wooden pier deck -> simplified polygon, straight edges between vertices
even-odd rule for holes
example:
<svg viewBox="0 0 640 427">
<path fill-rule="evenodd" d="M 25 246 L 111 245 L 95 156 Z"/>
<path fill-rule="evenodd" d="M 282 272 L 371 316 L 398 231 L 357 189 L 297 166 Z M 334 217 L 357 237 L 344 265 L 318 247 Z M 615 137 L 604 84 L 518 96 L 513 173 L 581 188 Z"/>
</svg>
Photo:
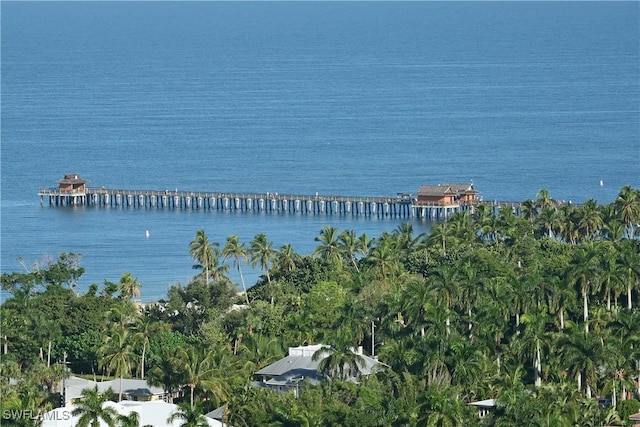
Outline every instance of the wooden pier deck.
<svg viewBox="0 0 640 427">
<path fill-rule="evenodd" d="M 274 212 L 314 215 L 340 215 L 400 218 L 445 219 L 455 212 L 462 210 L 472 210 L 480 202 L 451 204 L 447 205 L 418 203 L 415 198 L 405 196 L 385 197 L 286 194 L 272 193 L 203 192 L 191 191 L 143 190 L 97 188 L 86 187 L 80 190 L 66 190 L 58 188 L 41 188 L 38 192 L 42 206 L 48 202 L 49 206 L 69 207 L 74 206 L 149 209 L 171 209 L 252 212 Z M 515 210 L 519 209 L 520 203 L 510 202 L 499 202 L 499 206 L 512 203 Z M 489 204 L 498 207 L 498 201 Z"/>
</svg>

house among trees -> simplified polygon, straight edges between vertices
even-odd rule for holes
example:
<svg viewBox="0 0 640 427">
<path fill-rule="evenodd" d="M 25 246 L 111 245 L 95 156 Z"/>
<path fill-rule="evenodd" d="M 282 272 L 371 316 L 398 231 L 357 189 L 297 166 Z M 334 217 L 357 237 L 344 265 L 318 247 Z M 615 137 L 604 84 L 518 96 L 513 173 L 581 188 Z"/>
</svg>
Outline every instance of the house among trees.
<svg viewBox="0 0 640 427">
<path fill-rule="evenodd" d="M 476 407 L 478 410 L 478 415 L 480 419 L 482 419 L 489 415 L 491 411 L 495 408 L 496 404 L 496 399 L 486 399 L 486 400 L 471 402 L 470 405 Z"/>
<path fill-rule="evenodd" d="M 56 184 L 58 184 L 60 193 L 65 193 L 84 194 L 86 191 L 86 185 L 89 181 L 81 178 L 79 174 L 75 173 L 71 174 L 65 174 L 63 179 L 56 181 Z"/>
<path fill-rule="evenodd" d="M 417 196 L 416 205 L 439 206 L 454 206 L 471 203 L 476 200 L 476 195 L 480 193 L 475 190 L 472 184 L 450 184 L 424 185 L 420 187 Z"/>
<path fill-rule="evenodd" d="M 282 392 L 293 391 L 297 394 L 299 383 L 306 381 L 316 384 L 322 379 L 323 375 L 318 371 L 323 360 L 330 356 L 331 352 L 328 346 L 321 344 L 295 347 L 290 347 L 287 356 L 257 371 L 256 375 L 262 376 L 262 381 L 252 383 L 260 387 L 267 387 Z M 387 367 L 377 360 L 362 354 L 362 346 L 354 352 L 359 375 L 369 376 L 377 369 Z M 346 367 L 351 373 L 346 380 L 357 381 L 357 376 L 353 374 L 354 370 Z M 320 353 L 320 357 L 314 357 L 315 354 L 324 349 L 329 349 Z"/>
</svg>

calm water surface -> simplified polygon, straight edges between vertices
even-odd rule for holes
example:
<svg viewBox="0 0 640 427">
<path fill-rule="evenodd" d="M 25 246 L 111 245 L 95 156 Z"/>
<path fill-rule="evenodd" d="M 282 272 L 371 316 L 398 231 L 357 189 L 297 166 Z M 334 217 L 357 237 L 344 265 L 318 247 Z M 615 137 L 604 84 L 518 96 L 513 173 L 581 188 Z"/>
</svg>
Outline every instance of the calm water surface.
<svg viewBox="0 0 640 427">
<path fill-rule="evenodd" d="M 288 242 L 300 253 L 311 253 L 320 230 L 328 225 L 374 236 L 395 229 L 401 220 L 181 211 L 110 209 L 60 209 L 40 206 L 36 189 L 51 186 L 66 173 L 79 173 L 95 186 L 134 188 L 393 196 L 398 191 L 415 192 L 421 184 L 473 181 L 486 199 L 526 200 L 545 186 L 557 200 L 612 202 L 622 185 L 640 186 L 640 117 L 639 2 L 403 2 L 399 3 L 287 2 L 2 2 L 1 7 L 1 271 L 20 270 L 19 256 L 29 263 L 65 251 L 81 253 L 86 272 L 78 286 L 117 280 L 127 270 L 143 282 L 143 300 L 161 299 L 170 283 L 186 283 L 193 274 L 187 246 L 199 228 L 221 244 L 231 233 L 248 243 L 256 233 L 265 232 L 276 248 Z M 431 224 L 414 220 L 416 232 L 427 232 Z M 259 272 L 251 271 L 247 280 L 254 283 Z"/>
</svg>

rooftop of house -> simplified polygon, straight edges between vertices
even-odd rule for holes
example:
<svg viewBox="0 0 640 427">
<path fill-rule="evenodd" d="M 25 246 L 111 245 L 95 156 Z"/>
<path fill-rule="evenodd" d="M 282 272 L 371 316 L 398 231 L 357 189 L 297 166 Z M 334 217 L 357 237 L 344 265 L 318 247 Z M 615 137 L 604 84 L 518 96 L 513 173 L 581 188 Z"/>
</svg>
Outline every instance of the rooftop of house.
<svg viewBox="0 0 640 427">
<path fill-rule="evenodd" d="M 328 346 L 321 344 L 307 346 L 291 347 L 287 356 L 263 368 L 256 372 L 257 375 L 261 375 L 272 378 L 264 381 L 264 385 L 275 386 L 295 386 L 297 381 L 306 380 L 313 382 L 320 382 L 321 376 L 318 372 L 318 367 L 320 363 L 327 355 L 317 360 L 313 360 L 313 355 L 322 348 Z M 370 375 L 379 367 L 387 366 L 378 361 L 378 360 L 362 354 L 362 348 L 358 348 L 354 352 L 363 358 L 363 363 L 358 365 L 358 367 L 362 375 Z"/>
<path fill-rule="evenodd" d="M 108 381 L 97 382 L 73 376 L 65 380 L 65 384 L 66 398 L 67 402 L 80 397 L 83 390 L 92 388 L 97 386 L 99 391 L 103 392 L 111 388 L 115 394 L 119 394 L 120 390 L 120 379 L 116 379 Z M 122 390 L 123 394 L 131 396 L 144 396 L 161 395 L 165 392 L 161 387 L 151 386 L 145 380 L 137 379 L 122 379 Z"/>
</svg>

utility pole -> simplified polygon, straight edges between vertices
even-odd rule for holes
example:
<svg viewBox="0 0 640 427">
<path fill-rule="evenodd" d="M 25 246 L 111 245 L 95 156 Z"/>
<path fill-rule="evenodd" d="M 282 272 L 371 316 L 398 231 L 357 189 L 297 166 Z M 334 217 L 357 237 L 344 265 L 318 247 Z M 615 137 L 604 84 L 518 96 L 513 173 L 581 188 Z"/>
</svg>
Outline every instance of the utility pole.
<svg viewBox="0 0 640 427">
<path fill-rule="evenodd" d="M 64 351 L 63 356 L 63 363 L 62 384 L 62 406 L 66 408 L 66 380 L 67 370 L 66 366 L 67 364 L 67 360 L 66 362 L 67 355 L 66 351 Z"/>
<path fill-rule="evenodd" d="M 373 319 L 371 321 L 371 356 L 372 358 L 375 357 L 375 323 Z"/>
</svg>

